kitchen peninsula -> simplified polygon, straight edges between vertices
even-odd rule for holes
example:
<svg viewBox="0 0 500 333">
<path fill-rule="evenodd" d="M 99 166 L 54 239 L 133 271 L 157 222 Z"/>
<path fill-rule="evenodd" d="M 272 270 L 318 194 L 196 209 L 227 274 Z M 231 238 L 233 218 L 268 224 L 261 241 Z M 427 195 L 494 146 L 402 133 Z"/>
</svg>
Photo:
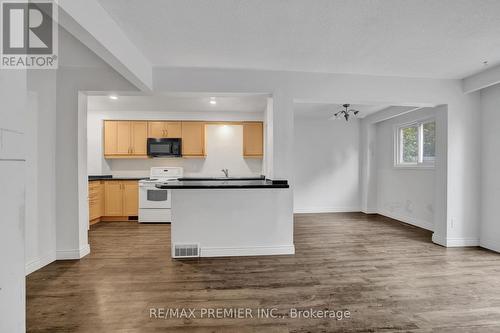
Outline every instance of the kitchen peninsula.
<svg viewBox="0 0 500 333">
<path fill-rule="evenodd" d="M 159 188 L 172 190 L 172 220 L 171 233 L 172 257 L 183 257 L 181 249 L 195 248 L 194 256 L 206 257 L 274 255 L 294 254 L 293 234 L 292 193 L 286 180 L 272 180 L 266 179 L 252 180 L 230 179 L 185 180 L 168 182 L 156 185 Z"/>
</svg>

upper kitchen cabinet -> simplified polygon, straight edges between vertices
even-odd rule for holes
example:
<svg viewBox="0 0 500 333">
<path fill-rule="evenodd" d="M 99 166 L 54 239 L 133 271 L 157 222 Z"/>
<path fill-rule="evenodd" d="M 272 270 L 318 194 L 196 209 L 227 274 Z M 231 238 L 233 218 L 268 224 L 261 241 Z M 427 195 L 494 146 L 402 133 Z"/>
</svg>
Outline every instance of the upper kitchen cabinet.
<svg viewBox="0 0 500 333">
<path fill-rule="evenodd" d="M 182 122 L 182 155 L 185 157 L 198 157 L 205 158 L 205 122 Z"/>
<path fill-rule="evenodd" d="M 182 138 L 182 122 L 154 121 L 150 121 L 148 124 L 148 138 Z"/>
<path fill-rule="evenodd" d="M 148 123 L 144 121 L 122 121 L 106 120 L 104 123 L 104 154 L 106 158 L 135 157 L 147 157 L 147 147 L 148 127 Z"/>
<path fill-rule="evenodd" d="M 263 158 L 263 122 L 245 122 L 243 125 L 243 156 L 246 158 Z"/>
</svg>

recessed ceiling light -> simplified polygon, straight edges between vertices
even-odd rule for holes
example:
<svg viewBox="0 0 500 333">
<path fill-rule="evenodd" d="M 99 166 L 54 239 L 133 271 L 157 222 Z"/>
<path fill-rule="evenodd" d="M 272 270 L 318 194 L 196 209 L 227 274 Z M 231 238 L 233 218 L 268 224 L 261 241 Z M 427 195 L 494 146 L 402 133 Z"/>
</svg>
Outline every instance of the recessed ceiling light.
<svg viewBox="0 0 500 333">
<path fill-rule="evenodd" d="M 210 100 L 210 104 L 215 105 L 217 103 L 214 97 L 211 97 Z"/>
<path fill-rule="evenodd" d="M 114 95 L 110 95 L 109 98 L 113 100 L 117 100 L 118 98 L 118 96 Z"/>
</svg>

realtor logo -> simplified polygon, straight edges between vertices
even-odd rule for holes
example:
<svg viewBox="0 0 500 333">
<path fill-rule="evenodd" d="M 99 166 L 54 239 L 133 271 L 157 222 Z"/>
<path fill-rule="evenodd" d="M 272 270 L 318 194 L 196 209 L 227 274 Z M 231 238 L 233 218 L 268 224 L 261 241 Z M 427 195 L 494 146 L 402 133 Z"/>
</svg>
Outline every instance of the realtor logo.
<svg viewBox="0 0 500 333">
<path fill-rule="evenodd" d="M 2 1 L 1 6 L 1 26 L 2 30 L 1 35 L 1 63 L 0 67 L 4 69 L 27 69 L 32 68 L 41 69 L 53 69 L 57 68 L 57 13 L 56 6 L 50 1 Z"/>
</svg>

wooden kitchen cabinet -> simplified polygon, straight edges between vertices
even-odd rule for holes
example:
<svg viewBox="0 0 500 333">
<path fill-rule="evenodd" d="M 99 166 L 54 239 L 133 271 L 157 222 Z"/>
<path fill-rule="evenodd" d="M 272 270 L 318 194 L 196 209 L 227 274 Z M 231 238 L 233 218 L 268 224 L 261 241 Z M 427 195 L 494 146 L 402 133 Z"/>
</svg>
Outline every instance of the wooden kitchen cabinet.
<svg viewBox="0 0 500 333">
<path fill-rule="evenodd" d="M 154 121 L 150 121 L 148 124 L 148 138 L 182 138 L 182 122 Z"/>
<path fill-rule="evenodd" d="M 99 220 L 104 214 L 104 185 L 102 181 L 96 181 L 90 181 L 89 184 L 88 194 L 89 200 L 89 219 L 91 225 L 95 223 L 100 221 Z"/>
<path fill-rule="evenodd" d="M 138 216 L 139 204 L 139 196 L 138 192 L 139 190 L 137 181 L 122 181 L 123 187 L 123 216 Z"/>
<path fill-rule="evenodd" d="M 243 125 L 243 156 L 246 158 L 263 158 L 263 122 L 245 122 Z"/>
<path fill-rule="evenodd" d="M 148 127 L 148 123 L 144 121 L 124 121 L 106 120 L 104 123 L 104 155 L 108 158 L 131 157 L 147 157 L 147 147 Z"/>
<path fill-rule="evenodd" d="M 148 122 L 134 121 L 131 124 L 131 154 L 134 156 L 147 156 L 147 149 L 148 127 Z"/>
<path fill-rule="evenodd" d="M 117 216 L 138 216 L 138 181 L 133 180 L 127 181 L 110 180 L 105 182 L 104 190 L 105 194 L 105 203 L 104 216 L 110 217 Z"/>
<path fill-rule="evenodd" d="M 105 181 L 105 187 L 104 185 L 105 191 L 105 216 L 123 216 L 122 211 L 123 213 L 123 185 L 121 181 Z"/>
<path fill-rule="evenodd" d="M 205 141 L 205 125 L 212 123 L 223 124 L 232 122 L 175 121 L 145 121 L 123 120 L 104 120 L 104 154 L 105 158 L 148 158 L 147 153 L 147 138 L 182 138 L 182 155 L 186 158 L 202 158 L 206 157 Z M 236 122 L 243 126 L 243 158 L 262 158 L 264 154 L 264 129 L 263 122 Z"/>
<path fill-rule="evenodd" d="M 205 122 L 182 122 L 182 155 L 185 157 L 205 157 Z"/>
</svg>

